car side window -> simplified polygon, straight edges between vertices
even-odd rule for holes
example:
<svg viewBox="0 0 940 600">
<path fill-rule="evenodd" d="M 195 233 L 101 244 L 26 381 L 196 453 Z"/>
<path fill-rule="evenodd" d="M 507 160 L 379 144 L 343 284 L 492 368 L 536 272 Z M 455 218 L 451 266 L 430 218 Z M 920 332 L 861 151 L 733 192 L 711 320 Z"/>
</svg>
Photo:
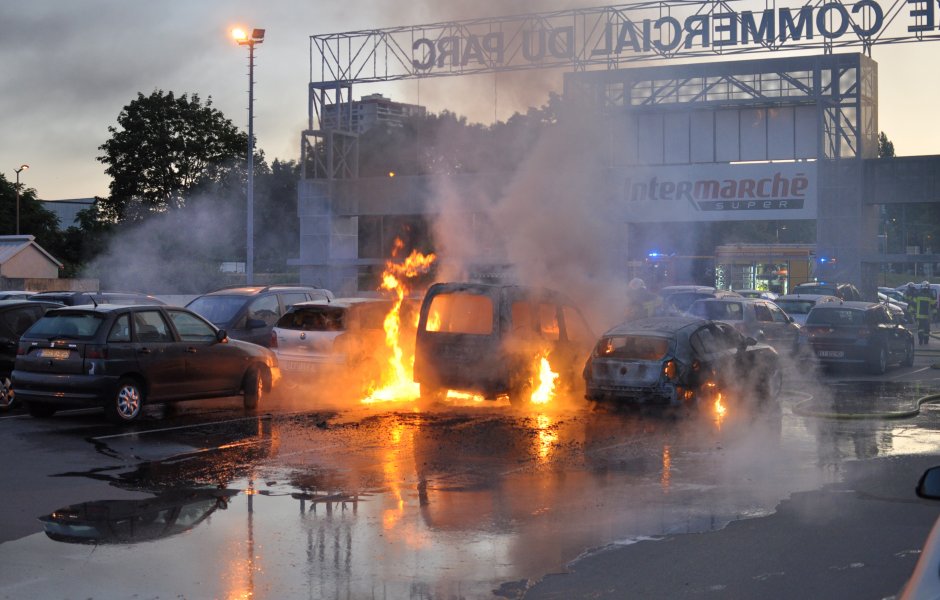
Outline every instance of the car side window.
<svg viewBox="0 0 940 600">
<path fill-rule="evenodd" d="M 248 319 L 257 319 L 262 321 L 268 326 L 274 326 L 279 318 L 279 305 L 277 297 L 274 293 L 270 295 L 263 296 L 252 301 L 248 310 Z"/>
<path fill-rule="evenodd" d="M 285 312 L 289 311 L 296 303 L 308 301 L 308 294 L 297 292 L 291 292 L 289 293 L 281 293 L 280 296 Z"/>
<path fill-rule="evenodd" d="M 107 342 L 122 343 L 131 342 L 130 323 L 129 315 L 125 314 L 118 317 L 115 321 L 108 335 Z"/>
<path fill-rule="evenodd" d="M 590 341 L 594 337 L 578 310 L 570 306 L 563 306 L 562 310 L 566 332 L 567 341 Z"/>
<path fill-rule="evenodd" d="M 534 307 L 530 302 L 523 300 L 517 300 L 512 302 L 511 307 L 511 327 L 512 331 L 518 334 L 533 335 L 535 330 L 534 323 Z"/>
<path fill-rule="evenodd" d="M 186 312 L 175 310 L 167 311 L 182 341 L 202 342 L 216 340 L 216 335 L 215 330 L 202 320 Z"/>
<path fill-rule="evenodd" d="M 788 321 L 787 316 L 782 309 L 774 305 L 768 305 L 773 321 L 779 323 L 787 323 Z"/>
<path fill-rule="evenodd" d="M 542 337 L 548 340 L 555 341 L 560 340 L 560 330 L 558 321 L 557 306 L 553 304 L 543 303 L 539 305 L 539 317 L 540 329 Z"/>
<path fill-rule="evenodd" d="M 697 355 L 703 356 L 716 353 L 721 349 L 712 329 L 708 327 L 703 327 L 690 336 L 690 344 Z"/>
<path fill-rule="evenodd" d="M 755 317 L 758 322 L 773 322 L 773 317 L 770 310 L 766 304 L 760 303 L 756 303 L 754 307 L 755 313 Z"/>
<path fill-rule="evenodd" d="M 157 342 L 171 342 L 173 339 L 168 326 L 159 311 L 141 311 L 134 314 L 134 341 L 142 343 Z"/>
</svg>

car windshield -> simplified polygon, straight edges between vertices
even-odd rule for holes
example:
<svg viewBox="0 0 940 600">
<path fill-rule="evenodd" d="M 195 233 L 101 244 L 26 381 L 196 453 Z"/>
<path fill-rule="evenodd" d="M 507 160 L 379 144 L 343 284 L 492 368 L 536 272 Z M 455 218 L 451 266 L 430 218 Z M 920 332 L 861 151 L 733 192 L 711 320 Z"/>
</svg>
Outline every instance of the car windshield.
<svg viewBox="0 0 940 600">
<path fill-rule="evenodd" d="M 815 304 L 815 301 L 803 300 L 777 300 L 776 304 L 788 314 L 808 314 Z"/>
<path fill-rule="evenodd" d="M 669 348 L 669 340 L 665 338 L 637 335 L 616 335 L 602 338 L 598 344 L 596 351 L 596 356 L 632 360 L 647 360 L 654 361 L 663 359 Z"/>
<path fill-rule="evenodd" d="M 810 312 L 806 324 L 811 325 L 848 326 L 865 326 L 864 311 L 838 307 L 826 308 L 821 308 L 817 307 Z"/>
<path fill-rule="evenodd" d="M 489 296 L 465 292 L 441 293 L 432 299 L 427 319 L 426 330 L 430 332 L 462 333 L 469 334 L 490 335 L 493 330 L 493 303 Z"/>
<path fill-rule="evenodd" d="M 693 303 L 688 312 L 693 315 L 712 320 L 716 320 L 735 321 L 743 319 L 743 311 L 742 304 L 739 302 L 698 301 Z"/>
<path fill-rule="evenodd" d="M 210 295 L 197 298 L 187 305 L 187 308 L 200 315 L 218 326 L 230 322 L 244 305 L 246 300 L 245 296 L 229 295 Z"/>
<path fill-rule="evenodd" d="M 317 306 L 315 307 L 300 307 L 286 314 L 278 321 L 276 326 L 281 329 L 285 329 L 309 331 L 343 331 L 346 327 L 346 309 L 341 307 L 327 306 Z"/>
<path fill-rule="evenodd" d="M 48 314 L 40 319 L 31 327 L 27 330 L 26 337 L 37 338 L 55 339 L 59 338 L 79 340 L 93 339 L 104 320 L 104 315 L 97 313 L 78 313 L 74 312 L 60 313 L 53 312 Z"/>
</svg>

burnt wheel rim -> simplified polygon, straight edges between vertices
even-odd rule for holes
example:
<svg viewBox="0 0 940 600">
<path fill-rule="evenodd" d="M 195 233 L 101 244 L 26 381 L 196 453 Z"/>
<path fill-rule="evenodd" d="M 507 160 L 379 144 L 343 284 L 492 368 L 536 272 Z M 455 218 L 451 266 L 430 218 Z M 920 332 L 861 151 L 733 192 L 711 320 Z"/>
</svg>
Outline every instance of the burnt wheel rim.
<svg viewBox="0 0 940 600">
<path fill-rule="evenodd" d="M 129 420 L 134 418 L 139 414 L 141 403 L 140 393 L 136 386 L 129 384 L 122 386 L 118 392 L 116 400 L 116 412 L 122 419 Z"/>
</svg>

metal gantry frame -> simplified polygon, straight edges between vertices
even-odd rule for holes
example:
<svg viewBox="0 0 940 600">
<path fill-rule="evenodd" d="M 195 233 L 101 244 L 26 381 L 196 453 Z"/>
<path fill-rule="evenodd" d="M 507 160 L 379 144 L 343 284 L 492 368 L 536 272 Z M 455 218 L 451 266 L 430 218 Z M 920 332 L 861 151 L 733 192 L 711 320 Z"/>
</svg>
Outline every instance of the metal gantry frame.
<svg viewBox="0 0 940 600">
<path fill-rule="evenodd" d="M 351 126 L 353 84 L 550 68 L 567 68 L 577 73 L 592 70 L 619 70 L 635 64 L 796 51 L 832 54 L 841 49 L 861 48 L 868 57 L 874 45 L 908 43 L 940 39 L 940 33 L 923 8 L 930 0 L 891 0 L 882 7 L 878 0 L 814 0 L 806 4 L 768 0 L 757 11 L 745 0 L 646 0 L 628 4 L 355 31 L 310 36 L 310 73 L 308 127 L 303 133 L 301 152 L 304 178 L 348 178 L 357 176 L 358 139 Z M 714 64 L 699 62 L 691 66 L 688 81 L 650 82 L 647 89 L 637 84 L 630 88 L 630 103 L 653 104 L 683 100 L 696 102 L 726 94 L 725 101 L 788 97 L 796 103 L 814 97 L 824 103 L 825 145 L 820 156 L 838 158 L 858 155 L 858 132 L 867 132 L 875 113 L 857 101 L 873 83 L 861 80 L 851 66 L 817 82 L 798 72 L 760 73 L 751 79 L 741 74 L 720 75 L 710 79 L 694 75 Z M 791 19 L 809 18 L 808 22 L 784 24 L 784 14 Z M 687 35 L 680 44 L 665 43 L 672 31 L 674 41 Z M 689 24 L 701 23 L 701 30 L 689 31 Z M 332 112 L 328 123 L 323 118 L 329 105 Z M 802 35 L 793 35 L 798 24 Z M 940 19 L 940 9 L 932 17 Z"/>
</svg>

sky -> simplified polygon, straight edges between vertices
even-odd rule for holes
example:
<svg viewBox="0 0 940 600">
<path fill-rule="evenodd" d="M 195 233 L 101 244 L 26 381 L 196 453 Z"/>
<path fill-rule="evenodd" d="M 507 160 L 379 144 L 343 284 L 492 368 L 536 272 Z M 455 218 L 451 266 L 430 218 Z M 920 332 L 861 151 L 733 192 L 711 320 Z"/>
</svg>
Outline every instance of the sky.
<svg viewBox="0 0 940 600">
<path fill-rule="evenodd" d="M 21 183 L 45 200 L 107 196 L 109 180 L 97 158 L 122 108 L 137 96 L 159 90 L 195 94 L 211 103 L 238 127 L 247 131 L 248 50 L 233 43 L 228 32 L 236 25 L 267 30 L 263 44 L 255 48 L 255 136 L 268 161 L 299 159 L 300 133 L 307 125 L 307 86 L 310 80 L 310 35 L 589 6 L 605 6 L 604 2 L 577 0 L 380 1 L 244 0 L 34 0 L 26 4 L 8 1 L 1 2 L 0 77 L 5 86 L 0 98 L 0 173 L 13 182 L 17 166 L 29 163 L 30 169 L 21 173 Z M 940 154 L 940 119 L 936 118 L 936 99 L 940 97 L 940 80 L 929 65 L 940 55 L 940 41 L 874 48 L 873 57 L 879 64 L 879 127 L 894 143 L 897 155 Z M 353 97 L 378 92 L 399 101 L 424 104 L 434 113 L 446 109 L 486 124 L 546 102 L 548 90 L 561 91 L 561 75 L 556 72 L 513 80 L 511 76 L 486 75 L 356 86 Z M 748 0 L 756 11 L 765 4 Z"/>
</svg>

